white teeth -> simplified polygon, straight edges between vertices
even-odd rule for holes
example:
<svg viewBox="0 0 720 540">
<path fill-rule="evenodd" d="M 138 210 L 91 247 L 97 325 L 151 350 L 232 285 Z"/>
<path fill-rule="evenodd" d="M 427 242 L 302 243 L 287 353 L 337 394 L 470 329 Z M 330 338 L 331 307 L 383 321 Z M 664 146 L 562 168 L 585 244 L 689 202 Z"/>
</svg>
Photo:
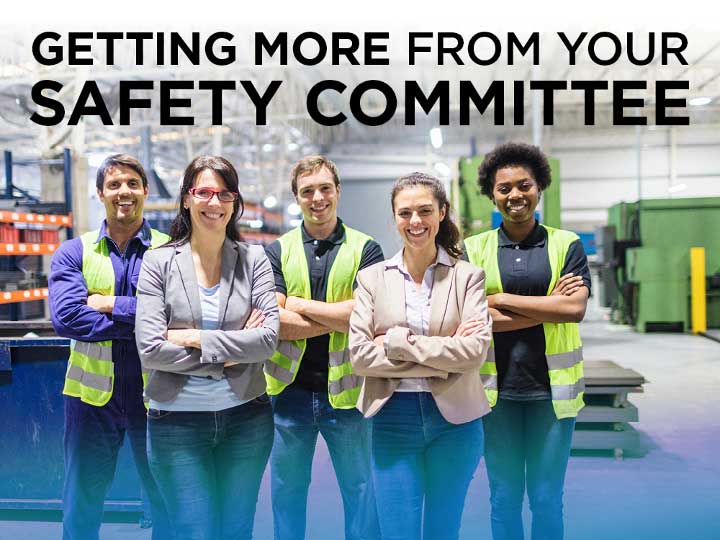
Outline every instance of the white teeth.
<svg viewBox="0 0 720 540">
<path fill-rule="evenodd" d="M 221 217 L 222 217 L 223 214 L 215 213 L 204 213 L 205 216 L 212 219 L 217 219 Z"/>
<path fill-rule="evenodd" d="M 119 206 L 131 206 L 135 203 L 131 202 L 118 202 Z"/>
<path fill-rule="evenodd" d="M 423 234 L 427 231 L 427 229 L 423 229 L 419 231 L 414 231 L 408 230 L 408 234 L 412 235 L 413 236 L 419 236 Z"/>
</svg>

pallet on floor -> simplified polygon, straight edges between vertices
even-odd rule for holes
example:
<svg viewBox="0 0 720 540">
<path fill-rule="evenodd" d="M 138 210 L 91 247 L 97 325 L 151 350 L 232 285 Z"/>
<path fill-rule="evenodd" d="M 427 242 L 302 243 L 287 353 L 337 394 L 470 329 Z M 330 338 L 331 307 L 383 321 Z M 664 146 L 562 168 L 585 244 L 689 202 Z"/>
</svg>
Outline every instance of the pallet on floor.
<svg viewBox="0 0 720 540">
<path fill-rule="evenodd" d="M 638 448 L 639 434 L 629 423 L 639 421 L 639 412 L 636 406 L 628 401 L 628 394 L 643 392 L 644 377 L 634 370 L 622 367 L 610 360 L 585 361 L 584 367 L 586 388 L 585 393 L 585 406 L 578 415 L 572 442 L 572 450 L 599 450 L 612 451 L 616 457 L 621 458 L 625 451 L 631 451 Z"/>
</svg>

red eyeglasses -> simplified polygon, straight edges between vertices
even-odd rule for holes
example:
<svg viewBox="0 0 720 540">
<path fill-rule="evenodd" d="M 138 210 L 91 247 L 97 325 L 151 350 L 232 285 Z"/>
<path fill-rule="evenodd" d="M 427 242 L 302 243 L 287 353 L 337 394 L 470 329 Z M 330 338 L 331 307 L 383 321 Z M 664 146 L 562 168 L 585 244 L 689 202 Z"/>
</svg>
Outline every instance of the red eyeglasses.
<svg viewBox="0 0 720 540">
<path fill-rule="evenodd" d="M 196 198 L 203 201 L 210 201 L 215 194 L 219 201 L 225 203 L 234 202 L 238 197 L 240 193 L 228 191 L 220 191 L 209 188 L 202 187 L 200 188 L 191 188 L 187 191 L 190 193 Z"/>
</svg>

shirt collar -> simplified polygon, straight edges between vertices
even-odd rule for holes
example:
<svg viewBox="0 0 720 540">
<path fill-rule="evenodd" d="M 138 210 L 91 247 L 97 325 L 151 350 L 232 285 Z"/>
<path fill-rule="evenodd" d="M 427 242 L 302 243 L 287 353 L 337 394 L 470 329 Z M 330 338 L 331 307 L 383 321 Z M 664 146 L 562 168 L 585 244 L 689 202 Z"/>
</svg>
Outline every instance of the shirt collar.
<svg viewBox="0 0 720 540">
<path fill-rule="evenodd" d="M 403 256 L 404 247 L 402 248 L 391 258 L 385 261 L 385 269 L 396 268 L 404 273 L 407 273 L 404 265 Z M 441 264 L 448 266 L 453 266 L 453 261 L 447 252 L 443 247 L 438 245 L 437 248 L 437 254 L 435 262 L 431 264 L 429 268 L 435 267 L 436 265 Z"/>
<path fill-rule="evenodd" d="M 146 219 L 144 219 L 141 227 L 133 238 L 138 238 L 142 244 L 146 247 L 151 247 L 151 228 L 149 224 Z M 96 243 L 100 242 L 104 237 L 112 240 L 107 231 L 107 222 L 104 218 L 100 227 L 98 236 L 95 242 Z"/>
<path fill-rule="evenodd" d="M 509 239 L 506 234 L 503 225 L 498 230 L 498 247 L 513 247 L 516 245 L 520 245 L 526 247 L 540 247 L 544 246 L 547 238 L 546 229 L 536 221 L 533 229 L 527 237 L 519 242 L 515 242 Z"/>
<path fill-rule="evenodd" d="M 332 233 L 331 233 L 329 237 L 323 240 L 317 240 L 320 242 L 329 242 L 337 245 L 341 244 L 345 241 L 346 235 L 342 220 L 338 216 L 336 226 Z M 316 239 L 309 235 L 306 230 L 303 223 L 301 228 L 303 243 L 310 243 L 315 241 Z"/>
</svg>

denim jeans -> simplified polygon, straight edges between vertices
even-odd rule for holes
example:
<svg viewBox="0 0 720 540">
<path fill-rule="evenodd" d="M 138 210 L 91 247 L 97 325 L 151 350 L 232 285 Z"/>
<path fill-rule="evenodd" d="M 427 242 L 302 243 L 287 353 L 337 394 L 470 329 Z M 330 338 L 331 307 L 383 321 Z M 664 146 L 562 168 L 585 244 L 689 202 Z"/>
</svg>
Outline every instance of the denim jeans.
<svg viewBox="0 0 720 540">
<path fill-rule="evenodd" d="M 142 486 L 149 501 L 153 521 L 152 540 L 169 540 L 169 525 L 165 507 L 148 465 L 146 451 L 146 418 L 145 409 L 139 395 L 136 403 L 131 404 L 124 400 L 123 392 L 118 389 L 106 405 L 100 407 L 83 403 L 79 398 L 65 396 L 65 412 L 64 449 L 65 477 L 63 489 L 63 540 L 98 540 L 103 514 L 104 500 L 114 478 L 119 451 L 127 434 Z"/>
<path fill-rule="evenodd" d="M 396 392 L 373 419 L 372 444 L 372 463 L 382 540 L 457 540 L 467 491 L 482 455 L 483 443 L 483 428 L 480 419 L 457 425 L 450 423 L 441 416 L 431 392 Z"/>
<path fill-rule="evenodd" d="M 523 540 L 522 507 L 526 485 L 532 517 L 532 540 L 562 540 L 564 534 L 562 497 L 565 474 L 569 457 L 575 418 L 556 419 L 551 400 L 527 401 L 515 401 L 500 398 L 491 413 L 483 418 L 486 438 L 485 445 L 485 458 L 491 493 L 491 523 L 494 540 Z"/>
<path fill-rule="evenodd" d="M 252 401 L 229 409 L 216 412 L 172 412 L 150 409 L 148 413 L 148 460 L 166 504 L 175 540 L 217 540 L 221 539 L 248 540 L 252 538 L 254 517 L 260 483 L 271 450 L 273 437 L 273 420 L 269 399 L 264 395 Z"/>
<path fill-rule="evenodd" d="M 313 392 L 292 384 L 278 395 L 272 397 L 275 423 L 275 438 L 271 459 L 271 485 L 275 540 L 301 540 L 305 539 L 307 501 L 313 459 L 318 433 L 322 434 L 327 444 L 343 500 L 346 540 L 375 540 L 379 537 L 375 504 L 369 460 L 370 423 L 355 409 L 334 409 L 330 404 L 326 392 Z"/>
</svg>

